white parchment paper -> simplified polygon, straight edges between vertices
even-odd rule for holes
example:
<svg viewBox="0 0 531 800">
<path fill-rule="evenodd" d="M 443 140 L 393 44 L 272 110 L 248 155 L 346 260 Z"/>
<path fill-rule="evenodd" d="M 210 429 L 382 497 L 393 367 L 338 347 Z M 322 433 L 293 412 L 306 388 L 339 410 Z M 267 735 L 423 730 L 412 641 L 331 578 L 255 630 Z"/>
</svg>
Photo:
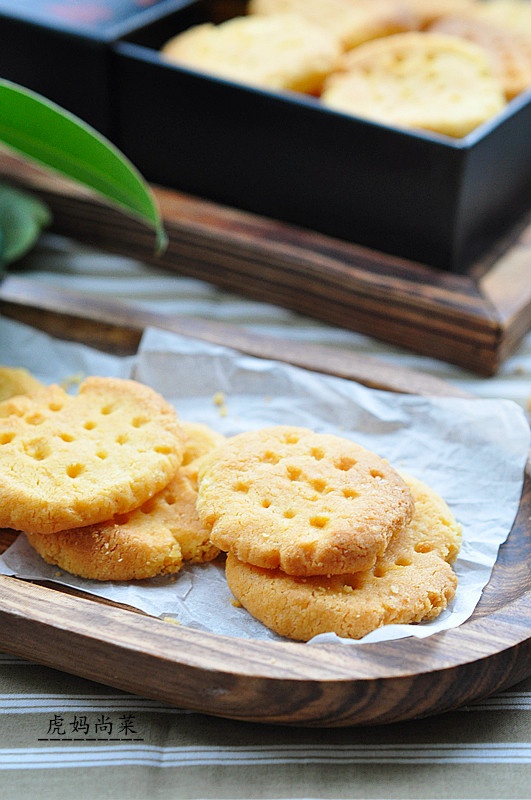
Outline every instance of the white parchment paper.
<svg viewBox="0 0 531 800">
<path fill-rule="evenodd" d="M 450 607 L 435 621 L 418 625 L 390 625 L 370 633 L 360 643 L 413 636 L 422 637 L 459 625 L 471 615 L 489 578 L 499 549 L 509 534 L 519 505 L 531 434 L 522 409 L 513 401 L 409 396 L 371 390 L 352 382 L 305 371 L 279 362 L 255 359 L 224 348 L 156 330 L 147 330 L 135 358 L 120 358 L 104 355 L 78 345 L 58 342 L 21 325 L 0 319 L 0 363 L 27 367 L 44 382 L 63 381 L 75 373 L 131 376 L 152 386 L 172 402 L 183 419 L 203 422 L 227 435 L 274 424 L 293 424 L 352 438 L 386 458 L 397 468 L 426 482 L 444 497 L 463 528 L 463 545 L 455 567 L 459 580 L 457 595 Z M 244 610 L 234 606 L 224 578 L 223 566 L 217 563 L 188 566 L 179 575 L 132 583 L 85 581 L 46 564 L 21 537 L 0 558 L 0 572 L 26 579 L 55 581 L 141 609 L 154 616 L 173 619 L 183 625 L 235 637 L 279 639 Z M 325 633 L 311 641 L 360 644 Z"/>
</svg>

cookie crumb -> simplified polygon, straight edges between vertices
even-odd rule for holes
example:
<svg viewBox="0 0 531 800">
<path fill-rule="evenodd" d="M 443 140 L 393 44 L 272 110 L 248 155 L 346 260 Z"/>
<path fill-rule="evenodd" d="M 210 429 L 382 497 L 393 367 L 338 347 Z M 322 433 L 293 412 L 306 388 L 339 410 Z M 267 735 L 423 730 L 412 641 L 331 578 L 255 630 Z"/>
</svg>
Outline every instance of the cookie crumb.
<svg viewBox="0 0 531 800">
<path fill-rule="evenodd" d="M 226 401 L 224 393 L 220 391 L 220 392 L 215 393 L 213 397 L 213 401 L 214 405 L 218 407 L 220 415 L 223 417 L 227 415 L 227 410 Z"/>
</svg>

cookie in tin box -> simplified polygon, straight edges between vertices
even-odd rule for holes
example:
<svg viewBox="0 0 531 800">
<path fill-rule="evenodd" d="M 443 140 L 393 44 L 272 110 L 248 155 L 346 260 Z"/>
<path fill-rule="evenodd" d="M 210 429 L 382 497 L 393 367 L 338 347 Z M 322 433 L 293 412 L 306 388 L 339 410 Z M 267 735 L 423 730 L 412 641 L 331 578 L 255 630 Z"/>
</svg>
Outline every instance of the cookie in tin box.
<svg viewBox="0 0 531 800">
<path fill-rule="evenodd" d="M 337 66 L 341 52 L 339 41 L 332 33 L 298 16 L 285 14 L 273 16 L 247 16 L 235 17 L 219 24 L 205 23 L 193 26 L 167 41 L 161 51 L 162 57 L 170 62 L 227 79 L 269 89 L 298 91 L 311 94 L 318 93 L 326 76 Z"/>
<path fill-rule="evenodd" d="M 425 130 L 455 137 L 463 137 L 501 111 L 506 103 L 501 81 L 494 71 L 485 50 L 474 42 L 446 34 L 431 32 L 403 33 L 366 43 L 344 55 L 341 70 L 327 78 L 321 97 L 322 104 L 332 109 L 379 122 L 409 129 Z"/>
</svg>

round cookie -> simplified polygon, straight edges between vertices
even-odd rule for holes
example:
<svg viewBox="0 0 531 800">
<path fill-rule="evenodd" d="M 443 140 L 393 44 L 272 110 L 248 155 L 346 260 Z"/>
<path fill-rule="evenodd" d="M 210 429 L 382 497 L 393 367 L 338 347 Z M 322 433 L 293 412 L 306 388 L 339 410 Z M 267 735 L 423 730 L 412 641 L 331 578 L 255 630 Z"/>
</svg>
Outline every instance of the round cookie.
<svg viewBox="0 0 531 800">
<path fill-rule="evenodd" d="M 506 98 L 511 99 L 531 86 L 531 37 L 527 37 L 493 22 L 462 16 L 448 16 L 437 21 L 430 27 L 431 31 L 460 37 L 473 42 L 482 47 L 488 55 L 494 72 L 500 79 Z"/>
<path fill-rule="evenodd" d="M 294 640 L 307 641 L 320 633 L 333 632 L 344 638 L 358 639 L 383 625 L 414 623 L 435 619 L 446 607 L 456 593 L 457 578 L 451 564 L 457 556 L 461 539 L 461 528 L 444 501 L 431 489 L 418 480 L 407 478 L 415 501 L 415 513 L 410 525 L 395 536 L 386 551 L 370 570 L 347 575 L 325 576 L 301 578 L 287 575 L 279 570 L 268 570 L 245 564 L 229 553 L 226 563 L 227 582 L 236 599 L 257 619 L 280 635 Z"/>
<path fill-rule="evenodd" d="M 196 512 L 196 460 L 223 441 L 224 437 L 204 425 L 183 422 L 186 439 L 183 463 L 167 487 L 136 509 L 126 514 L 116 515 L 112 520 L 89 526 L 46 535 L 25 533 L 29 543 L 47 562 L 86 579 L 106 581 L 122 581 L 146 579 L 159 575 L 177 573 L 186 561 L 198 563 L 213 560 L 220 551 L 210 543 L 209 533 L 201 523 Z"/>
<path fill-rule="evenodd" d="M 189 476 L 197 480 L 197 470 L 201 458 L 226 441 L 225 436 L 216 431 L 206 424 L 188 421 L 181 421 L 185 436 L 185 447 L 182 462 L 182 467 L 189 467 Z"/>
<path fill-rule="evenodd" d="M 249 14 L 263 15 L 296 14 L 323 29 L 329 31 L 340 40 L 342 47 L 347 50 L 356 47 L 366 41 L 418 27 L 418 17 L 403 0 L 249 0 L 248 9 Z"/>
<path fill-rule="evenodd" d="M 293 575 L 308 575 L 349 572 L 369 568 L 384 550 L 392 536 L 408 523 L 413 513 L 413 503 L 410 491 L 398 473 L 382 458 L 348 439 L 291 426 L 276 426 L 235 435 L 205 459 L 200 469 L 197 507 L 200 518 L 211 531 L 211 541 L 222 550 L 232 552 L 238 559 L 269 569 L 279 568 Z"/>
<path fill-rule="evenodd" d="M 8 415 L 0 418 L 0 526 L 40 534 L 47 534 L 100 522 L 138 507 L 168 484 L 181 464 L 184 448 L 184 434 L 175 411 L 160 395 L 147 386 L 131 380 L 93 377 L 86 379 L 75 396 L 70 395 L 54 384 L 28 396 L 18 396 L 4 402 L 3 409 Z"/>
<path fill-rule="evenodd" d="M 485 0 L 487 1 L 474 3 L 471 9 L 467 10 L 467 16 L 486 21 L 517 33 L 521 36 L 531 38 L 531 5 L 529 0 Z"/>
<path fill-rule="evenodd" d="M 0 404 L 14 396 L 29 394 L 42 388 L 44 385 L 39 381 L 26 369 L 0 366 Z M 0 416 L 4 416 L 1 405 L 0 407 Z"/>
<path fill-rule="evenodd" d="M 488 57 L 483 49 L 473 42 L 440 33 L 411 32 L 396 35 L 364 44 L 344 56 L 343 71 L 333 75 L 327 80 L 320 100 L 329 108 L 380 122 L 405 128 L 426 130 L 454 137 L 463 137 L 499 112 L 506 102 L 500 80 L 494 74 Z"/>
<path fill-rule="evenodd" d="M 165 44 L 161 51 L 162 57 L 173 63 L 210 73 L 228 79 L 269 89 L 289 90 L 307 93 L 316 93 L 320 91 L 324 79 L 337 65 L 341 52 L 339 41 L 332 34 L 294 15 L 281 15 L 268 17 L 245 16 L 232 18 L 220 24 L 206 23 L 194 26 L 177 35 Z"/>
<path fill-rule="evenodd" d="M 477 0 L 402 0 L 406 5 L 411 13 L 416 15 L 419 29 L 425 28 L 436 20 L 444 17 L 450 14 L 457 14 L 466 13 L 478 5 Z"/>
</svg>

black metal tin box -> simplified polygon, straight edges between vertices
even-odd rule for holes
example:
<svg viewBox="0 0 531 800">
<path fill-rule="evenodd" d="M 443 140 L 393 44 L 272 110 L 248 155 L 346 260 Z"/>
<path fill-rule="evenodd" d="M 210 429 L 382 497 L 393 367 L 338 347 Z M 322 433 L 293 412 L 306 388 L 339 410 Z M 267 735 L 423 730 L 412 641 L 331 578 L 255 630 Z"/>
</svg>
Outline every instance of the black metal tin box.
<svg viewBox="0 0 531 800">
<path fill-rule="evenodd" d="M 531 205 L 531 92 L 512 101 L 501 115 L 462 139 L 402 131 L 325 109 L 313 98 L 291 93 L 275 93 L 238 85 L 166 63 L 157 51 L 169 37 L 192 24 L 207 20 L 220 21 L 219 7 L 225 5 L 235 14 L 244 4 L 211 2 L 194 3 L 172 18 L 171 26 L 158 22 L 131 33 L 115 45 L 116 101 L 119 107 L 119 144 L 152 181 L 224 203 L 293 223 L 447 270 L 460 272 L 471 266 Z"/>
<path fill-rule="evenodd" d="M 463 272 L 493 247 L 531 206 L 531 91 L 510 102 L 502 114 L 461 140 L 403 131 L 322 108 L 317 99 L 296 94 L 262 91 L 168 64 L 159 54 L 160 47 L 175 33 L 203 20 L 218 21 L 245 11 L 244 0 L 95 0 L 89 3 L 58 0 L 52 4 L 36 0 L 0 0 L 0 75 L 34 89 L 79 115 L 111 138 L 123 150 L 150 181 L 304 227 L 453 272 Z M 108 14 L 92 21 L 84 15 L 99 8 Z"/>
<path fill-rule="evenodd" d="M 0 76 L 41 94 L 75 114 L 109 137 L 115 138 L 114 93 L 112 80 L 111 45 L 119 38 L 173 12 L 186 4 L 186 0 L 93 0 L 89 3 L 82 0 L 0 0 Z"/>
</svg>

